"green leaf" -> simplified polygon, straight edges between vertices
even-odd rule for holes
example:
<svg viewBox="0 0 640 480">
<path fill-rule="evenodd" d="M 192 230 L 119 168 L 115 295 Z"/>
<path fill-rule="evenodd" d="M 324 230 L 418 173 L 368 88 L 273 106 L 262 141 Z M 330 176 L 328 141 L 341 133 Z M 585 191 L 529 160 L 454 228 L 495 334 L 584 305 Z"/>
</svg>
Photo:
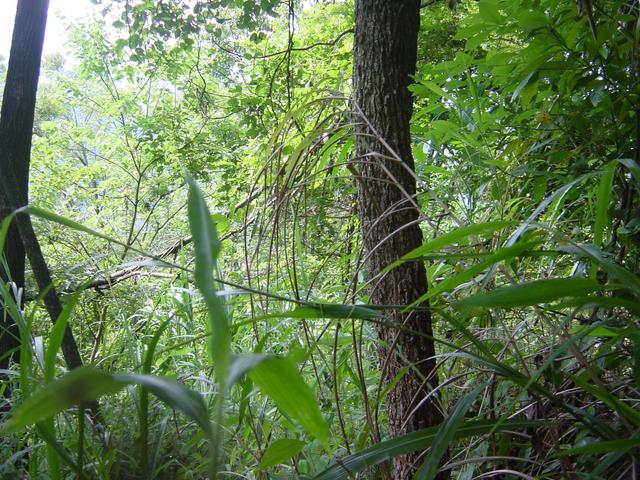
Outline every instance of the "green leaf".
<svg viewBox="0 0 640 480">
<path fill-rule="evenodd" d="M 46 383 L 54 379 L 55 373 L 56 356 L 61 346 L 66 328 L 67 328 L 68 320 L 83 291 L 78 291 L 69 297 L 62 311 L 56 320 L 49 337 L 49 344 L 44 357 L 44 373 Z"/>
<path fill-rule="evenodd" d="M 105 394 L 113 394 L 121 390 L 126 384 L 114 379 L 112 375 L 90 367 L 79 367 L 60 378 L 48 384 L 28 398 L 16 409 L 10 419 L 0 427 L 0 433 L 6 434 L 15 432 L 29 425 L 39 423 L 73 406 L 94 400 Z"/>
<path fill-rule="evenodd" d="M 580 376 L 574 375 L 569 375 L 575 383 L 586 391 L 590 393 L 603 402 L 613 410 L 619 414 L 625 417 L 636 426 L 640 426 L 640 413 L 634 408 L 628 405 L 612 393 L 597 386 L 591 384 Z"/>
<path fill-rule="evenodd" d="M 536 281 L 510 286 L 502 287 L 490 292 L 475 295 L 454 303 L 459 307 L 509 308 L 547 303 L 565 297 L 586 295 L 602 288 L 598 283 L 590 279 L 575 277 L 562 278 Z"/>
<path fill-rule="evenodd" d="M 427 459 L 415 476 L 416 480 L 433 480 L 438 472 L 440 461 L 453 439 L 467 412 L 484 388 L 484 386 L 479 386 L 459 400 L 454 409 L 444 422 L 440 427 L 435 437 Z"/>
<path fill-rule="evenodd" d="M 581 446 L 568 449 L 564 449 L 559 452 L 558 456 L 565 456 L 591 454 L 600 454 L 612 452 L 614 451 L 625 452 L 640 445 L 640 439 L 636 433 L 635 438 L 615 440 L 591 443 L 591 444 Z"/>
<path fill-rule="evenodd" d="M 428 448 L 432 445 L 440 427 L 436 426 L 419 430 L 406 435 L 381 442 L 358 453 L 346 457 L 313 478 L 315 480 L 349 480 L 355 474 L 397 456 Z M 496 420 L 474 420 L 465 422 L 454 431 L 453 440 L 507 430 L 514 430 L 526 428 L 534 428 L 546 425 L 548 421 L 524 420 L 507 420 L 498 425 Z"/>
<path fill-rule="evenodd" d="M 83 232 L 88 234 L 117 244 L 130 249 L 139 253 L 144 253 L 137 250 L 133 249 L 124 242 L 108 236 L 87 227 L 75 221 L 35 206 L 29 206 L 24 208 L 24 211 L 29 214 L 65 226 L 74 230 Z"/>
<path fill-rule="evenodd" d="M 296 420 L 304 430 L 317 439 L 325 446 L 328 442 L 328 427 L 323 418 L 312 391 L 302 379 L 293 363 L 287 359 L 272 357 L 259 363 L 249 372 L 249 376 L 264 394 L 271 398 L 282 413 Z"/>
<path fill-rule="evenodd" d="M 303 441 L 294 439 L 280 439 L 272 442 L 263 455 L 259 465 L 258 464 L 258 469 L 263 469 L 283 463 L 287 461 L 299 453 L 306 444 Z"/>
<path fill-rule="evenodd" d="M 219 382 L 224 383 L 231 354 L 230 344 L 231 340 L 230 328 L 222 302 L 217 295 L 213 273 L 216 268 L 216 261 L 221 249 L 221 243 L 217 235 L 215 226 L 201 191 L 193 179 L 186 178 L 189 186 L 188 205 L 188 213 L 196 260 L 195 269 L 195 284 L 203 295 L 207 308 L 211 325 L 211 354 L 216 366 Z"/>
<path fill-rule="evenodd" d="M 260 318 L 268 317 L 283 318 L 281 317 L 292 318 L 296 318 L 317 319 L 321 318 L 344 319 L 355 319 L 370 320 L 380 318 L 384 315 L 380 312 L 364 306 L 357 305 L 329 304 L 318 304 L 309 304 L 297 307 L 294 309 L 286 312 L 270 314 Z"/>
<path fill-rule="evenodd" d="M 637 162 L 632 159 L 628 158 L 618 159 L 617 161 L 626 167 L 632 174 L 635 180 L 637 185 L 640 186 L 640 166 Z"/>
<path fill-rule="evenodd" d="M 259 364 L 272 357 L 271 355 L 257 354 L 246 354 L 244 355 L 236 355 L 232 356 L 227 378 L 227 389 L 229 389 L 245 375 Z"/>
<path fill-rule="evenodd" d="M 15 212 L 12 212 L 4 218 L 0 226 L 0 251 L 4 251 L 4 246 L 6 239 L 7 234 L 12 221 L 14 216 L 15 216 Z"/>
<path fill-rule="evenodd" d="M 619 265 L 613 261 L 608 259 L 606 255 L 599 249 L 593 245 L 586 245 L 571 244 L 567 245 L 563 245 L 558 248 L 559 251 L 570 253 L 582 258 L 587 258 L 598 264 L 602 270 L 606 272 L 609 276 L 610 280 L 617 280 L 619 284 L 624 286 L 625 288 L 634 292 L 636 296 L 640 296 L 640 278 L 630 270 Z"/>
<path fill-rule="evenodd" d="M 432 251 L 439 250 L 444 247 L 457 244 L 471 236 L 492 233 L 510 226 L 517 225 L 517 222 L 509 221 L 497 221 L 491 222 L 476 224 L 459 228 L 442 235 L 431 241 L 426 243 L 406 254 L 399 260 L 385 268 L 385 271 L 391 270 L 403 262 L 422 258 L 425 254 Z"/>
<path fill-rule="evenodd" d="M 42 389 L 31 396 L 15 410 L 11 418 L 0 427 L 0 433 L 4 434 L 13 433 L 27 426 L 39 423 L 73 406 L 95 400 L 104 395 L 116 393 L 129 384 L 142 385 L 172 407 L 181 411 L 193 420 L 210 436 L 211 430 L 206 405 L 200 395 L 174 380 L 145 375 L 127 374 L 110 374 L 91 367 L 84 366 L 77 368 L 60 378 L 46 385 Z"/>
<path fill-rule="evenodd" d="M 537 71 L 533 70 L 522 80 L 515 90 L 511 98 L 511 102 L 513 102 L 517 99 L 521 92 L 527 85 L 532 77 Z"/>
<path fill-rule="evenodd" d="M 611 192 L 616 166 L 617 166 L 615 162 L 610 162 L 605 168 L 599 184 L 597 196 L 596 215 L 594 228 L 593 243 L 598 247 L 602 246 L 604 231 L 609 219 L 608 214 L 609 205 L 611 198 Z"/>
<path fill-rule="evenodd" d="M 412 304 L 418 305 L 428 299 L 440 294 L 451 290 L 465 282 L 469 281 L 479 274 L 493 265 L 499 262 L 517 257 L 526 251 L 531 249 L 540 244 L 539 240 L 534 242 L 524 242 L 513 246 L 500 249 L 479 263 L 470 267 L 457 275 L 447 277 L 446 279 L 437 284 Z"/>
<path fill-rule="evenodd" d="M 134 384 L 142 386 L 154 394 L 161 400 L 173 408 L 179 410 L 196 422 L 205 433 L 211 438 L 212 430 L 207 408 L 202 396 L 197 392 L 186 387 L 181 383 L 173 379 L 149 375 L 131 374 L 113 374 L 114 380 L 126 384 Z"/>
</svg>

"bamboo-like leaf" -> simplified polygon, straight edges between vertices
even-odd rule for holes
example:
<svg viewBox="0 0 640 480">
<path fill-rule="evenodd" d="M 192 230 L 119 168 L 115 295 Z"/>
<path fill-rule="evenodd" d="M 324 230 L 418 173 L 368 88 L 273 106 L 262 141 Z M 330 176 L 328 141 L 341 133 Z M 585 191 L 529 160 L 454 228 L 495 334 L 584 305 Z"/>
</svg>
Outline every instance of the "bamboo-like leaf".
<svg viewBox="0 0 640 480">
<path fill-rule="evenodd" d="M 6 238 L 9 228 L 14 216 L 15 216 L 15 212 L 12 212 L 4 218 L 0 226 L 0 252 L 4 250 L 4 246 Z"/>
<path fill-rule="evenodd" d="M 74 230 L 79 231 L 128 248 L 139 253 L 142 253 L 140 251 L 132 249 L 126 243 L 112 237 L 103 234 L 80 223 L 49 211 L 35 206 L 30 205 L 22 209 L 27 213 L 34 216 L 63 225 Z"/>
<path fill-rule="evenodd" d="M 273 400 L 282 413 L 296 420 L 304 430 L 316 438 L 325 446 L 328 441 L 328 427 L 321 414 L 319 407 L 311 390 L 304 382 L 292 362 L 284 358 L 272 357 L 259 363 L 249 372 L 249 376 L 262 392 Z"/>
<path fill-rule="evenodd" d="M 432 445 L 439 429 L 438 425 L 428 428 L 419 430 L 403 436 L 381 442 L 360 452 L 344 458 L 313 478 L 313 480 L 348 480 L 355 474 L 397 456 L 428 448 Z M 540 427 L 549 423 L 545 421 L 527 420 L 506 420 L 500 425 L 496 425 L 496 420 L 474 420 L 462 423 L 455 431 L 453 438 L 458 439 L 501 431 Z"/>
<path fill-rule="evenodd" d="M 640 186 L 640 166 L 637 162 L 630 158 L 625 158 L 621 159 L 616 160 L 626 167 L 632 174 L 637 184 Z"/>
<path fill-rule="evenodd" d="M 207 407 L 201 395 L 197 392 L 186 387 L 181 383 L 173 379 L 149 375 L 131 374 L 114 374 L 113 379 L 124 384 L 133 384 L 142 386 L 173 408 L 179 410 L 194 421 L 204 431 L 207 436 L 211 437 L 212 431 L 211 424 L 209 419 Z"/>
<path fill-rule="evenodd" d="M 258 464 L 258 469 L 263 469 L 283 463 L 287 461 L 299 453 L 306 444 L 304 441 L 293 439 L 280 439 L 272 442 L 263 455 L 259 465 Z"/>
<path fill-rule="evenodd" d="M 575 277 L 541 280 L 510 286 L 502 287 L 489 292 L 475 295 L 454 303 L 459 307 L 509 308 L 546 303 L 566 297 L 587 295 L 602 288 L 598 283 L 590 279 Z"/>
<path fill-rule="evenodd" d="M 246 354 L 244 355 L 236 355 L 232 356 L 227 378 L 227 388 L 229 389 L 245 375 L 259 364 L 272 357 L 271 355 L 259 354 Z"/>
<path fill-rule="evenodd" d="M 370 320 L 383 317 L 382 313 L 369 307 L 360 305 L 318 303 L 299 306 L 292 310 L 286 312 L 269 314 L 259 318 L 296 318 L 317 319 L 321 318 L 344 319 L 355 319 Z"/>
<path fill-rule="evenodd" d="M 15 409 L 11 418 L 0 427 L 0 433 L 6 434 L 15 432 L 27 426 L 39 423 L 73 406 L 88 402 L 96 399 L 103 395 L 116 393 L 124 387 L 125 383 L 115 380 L 112 375 L 90 367 L 79 367 L 60 378 L 48 384 L 25 400 L 20 406 Z"/>
<path fill-rule="evenodd" d="M 441 458 L 442 458 L 454 437 L 459 427 L 462 423 L 467 412 L 485 386 L 479 386 L 459 400 L 454 409 L 440 427 L 435 437 L 427 459 L 416 474 L 416 480 L 433 480 L 437 474 Z"/>
<path fill-rule="evenodd" d="M 609 296 L 593 296 L 589 296 L 572 298 L 554 305 L 557 309 L 572 307 L 591 307 L 595 305 L 600 305 L 611 308 L 616 307 L 622 307 L 634 312 L 638 315 L 640 315 L 640 302 L 630 300 L 616 296 L 617 297 Z"/>
<path fill-rule="evenodd" d="M 509 221 L 493 221 L 495 222 L 481 223 L 458 228 L 448 233 L 442 235 L 426 243 L 406 254 L 399 260 L 386 267 L 385 271 L 391 270 L 403 262 L 419 259 L 429 252 L 440 250 L 441 248 L 457 244 L 471 236 L 492 233 L 517 224 L 517 222 Z"/>
<path fill-rule="evenodd" d="M 0 434 L 7 434 L 15 432 L 27 426 L 39 423 L 73 406 L 95 400 L 104 395 L 115 394 L 127 385 L 135 384 L 144 386 L 172 407 L 179 410 L 192 419 L 210 436 L 211 430 L 206 405 L 200 395 L 174 380 L 151 376 L 130 374 L 110 374 L 91 367 L 84 366 L 74 369 L 62 377 L 46 385 L 39 391 L 35 393 L 16 409 L 10 419 L 0 426 Z"/>
<path fill-rule="evenodd" d="M 216 366 L 219 382 L 224 383 L 231 353 L 230 347 L 231 337 L 229 324 L 222 302 L 217 294 L 213 272 L 216 268 L 216 261 L 221 249 L 221 243 L 217 236 L 215 226 L 201 191 L 193 179 L 188 178 L 189 189 L 188 202 L 188 213 L 196 260 L 195 269 L 195 283 L 202 294 L 206 303 L 211 325 L 211 354 Z"/>
<path fill-rule="evenodd" d="M 534 242 L 523 242 L 510 247 L 503 248 L 498 250 L 490 256 L 477 264 L 472 266 L 460 273 L 447 278 L 433 287 L 425 294 L 415 301 L 413 305 L 418 305 L 428 299 L 445 292 L 449 291 L 466 282 L 472 279 L 493 265 L 502 261 L 516 257 L 540 244 L 540 242 L 536 241 Z"/>
<path fill-rule="evenodd" d="M 627 289 L 633 291 L 640 298 L 640 278 L 633 273 L 632 271 L 617 264 L 611 260 L 599 249 L 593 245 L 575 244 L 564 245 L 558 248 L 559 251 L 567 252 L 582 258 L 586 258 L 591 260 L 598 264 L 609 276 L 610 280 L 615 280 Z"/>
<path fill-rule="evenodd" d="M 608 224 L 608 211 L 611 198 L 611 192 L 616 166 L 617 166 L 615 162 L 611 162 L 605 167 L 604 172 L 600 180 L 597 194 L 596 213 L 594 229 L 593 242 L 597 247 L 601 247 L 602 245 L 605 226 Z"/>
<path fill-rule="evenodd" d="M 593 443 L 577 447 L 561 450 L 558 455 L 561 456 L 566 456 L 590 454 L 601 454 L 613 452 L 625 452 L 633 448 L 640 446 L 640 439 L 637 433 L 634 438 L 626 439 L 613 440 Z"/>
<path fill-rule="evenodd" d="M 44 365 L 45 381 L 49 382 L 55 377 L 55 370 L 56 356 L 61 346 L 69 318 L 82 293 L 80 290 L 69 297 L 55 323 L 49 336 L 49 343 L 44 358 Z"/>
<path fill-rule="evenodd" d="M 640 413 L 635 409 L 622 401 L 612 393 L 598 386 L 593 385 L 584 379 L 577 375 L 570 375 L 574 382 L 583 389 L 593 395 L 604 403 L 610 408 L 626 418 L 633 423 L 636 427 L 640 427 Z"/>
</svg>

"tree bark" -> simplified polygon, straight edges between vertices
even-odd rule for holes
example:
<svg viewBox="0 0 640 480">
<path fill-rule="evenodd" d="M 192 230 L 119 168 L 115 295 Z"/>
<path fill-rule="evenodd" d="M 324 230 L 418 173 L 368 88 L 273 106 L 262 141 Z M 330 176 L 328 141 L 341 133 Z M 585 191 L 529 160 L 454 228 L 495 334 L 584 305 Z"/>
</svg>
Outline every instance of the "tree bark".
<svg viewBox="0 0 640 480">
<path fill-rule="evenodd" d="M 411 151 L 410 126 L 413 99 L 408 87 L 415 71 L 421 0 L 355 0 L 354 72 L 353 76 L 354 108 L 356 114 L 357 153 L 359 181 L 359 213 L 366 256 L 365 268 L 370 287 L 370 301 L 375 304 L 410 305 L 427 291 L 426 271 L 422 261 L 406 263 L 382 275 L 383 269 L 408 252 L 421 245 L 423 238 L 417 221 L 420 214 L 415 200 L 416 184 L 413 174 L 414 163 Z M 404 367 L 412 366 L 385 398 L 390 434 L 394 436 L 441 423 L 443 418 L 436 396 L 425 399 L 438 383 L 435 367 L 433 340 L 394 328 L 378 327 L 379 353 L 383 382 L 388 385 Z M 391 324 L 432 336 L 431 316 L 424 303 L 421 310 L 409 313 L 392 310 L 387 319 Z M 422 460 L 418 453 L 395 459 L 395 479 L 411 479 Z"/>
<path fill-rule="evenodd" d="M 0 223 L 10 214 L 28 204 L 28 190 L 31 144 L 35 113 L 36 97 L 49 0 L 18 0 L 17 9 L 0 119 Z M 24 213 L 17 213 L 6 236 L 4 251 L 7 269 L 0 266 L 0 281 L 13 281 L 17 288 L 23 289 L 25 281 L 25 251 L 51 320 L 55 324 L 64 308 L 57 293 L 29 216 Z M 20 345 L 19 332 L 16 319 L 10 317 L 0 300 L 0 355 L 0 368 L 6 368 Z M 66 326 L 62 342 L 62 352 L 69 368 L 76 368 L 82 365 L 80 353 L 69 325 Z M 97 400 L 87 404 L 95 421 L 101 421 Z M 10 388 L 5 388 L 5 395 L 10 395 Z"/>
<path fill-rule="evenodd" d="M 12 199 L 15 204 L 25 205 L 28 193 L 29 164 L 37 88 L 49 0 L 20 0 L 17 6 L 15 23 L 0 116 L 0 175 L 6 176 L 6 172 L 12 172 L 17 182 L 15 186 L 21 198 Z M 25 251 L 16 225 L 12 224 L 5 240 L 4 253 L 7 269 L 0 265 L 0 280 L 4 282 L 11 280 L 20 289 L 24 289 L 25 273 Z M 7 368 L 19 345 L 19 333 L 16 321 L 3 309 L 0 319 L 0 368 Z M 0 222 L 12 211 L 6 199 L 0 197 Z"/>
</svg>

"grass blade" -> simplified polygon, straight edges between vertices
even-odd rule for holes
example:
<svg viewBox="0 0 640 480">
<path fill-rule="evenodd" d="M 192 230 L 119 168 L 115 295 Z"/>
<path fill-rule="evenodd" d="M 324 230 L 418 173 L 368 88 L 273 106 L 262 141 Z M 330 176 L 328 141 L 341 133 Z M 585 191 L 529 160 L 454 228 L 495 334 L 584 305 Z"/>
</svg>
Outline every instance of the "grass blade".
<svg viewBox="0 0 640 480">
<path fill-rule="evenodd" d="M 454 437 L 457 430 L 464 420 L 466 414 L 473 403 L 484 388 L 484 386 L 479 386 L 459 400 L 454 409 L 444 422 L 440 427 L 435 437 L 427 459 L 416 474 L 416 480 L 433 480 L 438 472 L 440 462 Z"/>
<path fill-rule="evenodd" d="M 511 286 L 502 287 L 486 293 L 477 294 L 454 303 L 457 307 L 510 308 L 547 303 L 561 298 L 587 295 L 602 288 L 600 284 L 590 279 L 575 277 L 568 277 L 528 282 Z"/>
<path fill-rule="evenodd" d="M 346 457 L 313 478 L 313 480 L 348 480 L 355 474 L 397 456 L 424 449 L 432 445 L 439 429 L 437 426 L 419 430 L 403 436 L 381 442 L 358 453 Z M 454 432 L 453 440 L 507 430 L 540 427 L 549 423 L 545 421 L 527 420 L 507 420 L 497 427 L 494 420 L 475 420 L 463 422 Z"/>
</svg>

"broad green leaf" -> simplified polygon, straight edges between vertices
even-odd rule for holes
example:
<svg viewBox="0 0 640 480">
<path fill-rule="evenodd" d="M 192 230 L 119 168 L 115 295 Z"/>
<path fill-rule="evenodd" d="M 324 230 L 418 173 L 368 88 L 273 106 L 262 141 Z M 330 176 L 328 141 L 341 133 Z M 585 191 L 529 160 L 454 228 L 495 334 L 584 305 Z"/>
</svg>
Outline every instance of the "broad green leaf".
<svg viewBox="0 0 640 480">
<path fill-rule="evenodd" d="M 609 204 L 611 200 L 611 192 L 616 166 L 617 166 L 615 162 L 610 162 L 605 168 L 599 184 L 597 195 L 596 214 L 594 229 L 593 242 L 599 249 L 602 245 L 605 228 L 609 220 L 608 214 Z"/>
<path fill-rule="evenodd" d="M 180 411 L 196 422 L 205 433 L 210 437 L 212 433 L 211 424 L 209 419 L 207 407 L 201 395 L 197 392 L 186 387 L 181 383 L 173 379 L 149 375 L 131 374 L 114 374 L 113 379 L 124 384 L 133 384 L 143 386 L 171 407 Z"/>
<path fill-rule="evenodd" d="M 417 305 L 428 299 L 445 292 L 452 290 L 463 283 L 472 279 L 490 267 L 499 262 L 517 257 L 526 251 L 532 249 L 541 243 L 540 242 L 524 242 L 513 246 L 500 249 L 488 257 L 477 264 L 470 267 L 457 275 L 450 276 L 430 289 L 429 291 L 413 303 Z"/>
<path fill-rule="evenodd" d="M 313 480 L 348 480 L 357 473 L 397 456 L 428 448 L 432 445 L 440 426 L 429 427 L 403 436 L 381 442 L 358 453 L 346 457 L 313 478 Z M 548 421 L 525 420 L 507 420 L 497 427 L 496 420 L 474 420 L 463 422 L 455 431 L 453 438 L 459 439 L 507 430 L 512 430 L 541 427 L 548 424 Z"/>
<path fill-rule="evenodd" d="M 575 277 L 541 280 L 510 286 L 502 287 L 486 293 L 481 293 L 456 302 L 454 305 L 461 307 L 507 308 L 527 306 L 551 302 L 565 297 L 586 295 L 602 288 L 598 283 L 590 279 Z"/>
<path fill-rule="evenodd" d="M 242 355 L 233 355 L 231 359 L 230 365 L 227 378 L 227 389 L 229 389 L 245 375 L 259 364 L 272 357 L 271 355 L 257 354 L 246 354 Z"/>
<path fill-rule="evenodd" d="M 566 456 L 590 454 L 602 454 L 616 451 L 620 452 L 624 452 L 636 447 L 640 446 L 640 439 L 636 433 L 635 438 L 597 442 L 577 447 L 561 450 L 558 455 L 561 456 Z"/>
<path fill-rule="evenodd" d="M 13 433 L 27 426 L 39 423 L 73 406 L 95 400 L 104 395 L 115 394 L 127 385 L 132 384 L 142 385 L 172 407 L 181 411 L 196 422 L 208 435 L 212 432 L 205 403 L 200 395 L 174 380 L 151 376 L 131 374 L 110 374 L 91 367 L 84 366 L 77 368 L 60 378 L 51 382 L 35 393 L 16 409 L 10 419 L 0 427 L 0 433 L 4 434 Z"/>
<path fill-rule="evenodd" d="M 484 388 L 484 386 L 479 386 L 459 400 L 454 409 L 444 422 L 440 427 L 433 441 L 433 446 L 432 446 L 425 462 L 415 476 L 416 480 L 433 480 L 438 472 L 440 461 L 448 448 L 464 418 L 469 409 Z"/>
<path fill-rule="evenodd" d="M 298 454 L 306 444 L 303 441 L 295 439 L 280 439 L 271 443 L 263 455 L 259 465 L 258 464 L 258 469 L 263 469 L 283 463 L 289 460 L 294 456 Z"/>
<path fill-rule="evenodd" d="M 0 433 L 6 434 L 15 432 L 27 426 L 39 423 L 73 406 L 94 400 L 103 395 L 118 393 L 126 384 L 114 379 L 112 375 L 90 367 L 79 367 L 60 378 L 48 384 L 25 400 L 21 405 L 16 408 L 10 419 L 0 427 Z"/>
<path fill-rule="evenodd" d="M 206 303 L 211 325 L 211 354 L 216 366 L 219 382 L 223 383 L 226 375 L 231 353 L 230 344 L 231 339 L 230 328 L 222 302 L 216 292 L 215 281 L 213 273 L 216 268 L 216 261 L 221 249 L 221 243 L 217 236 L 216 229 L 202 193 L 194 180 L 188 178 L 189 189 L 188 202 L 188 213 L 196 260 L 195 269 L 195 283 L 202 294 Z"/>
<path fill-rule="evenodd" d="M 304 430 L 316 438 L 325 446 L 328 441 L 328 427 L 323 418 L 312 391 L 302 379 L 293 363 L 287 359 L 273 357 L 260 362 L 248 373 L 250 377 L 263 393 L 272 399 L 282 413 L 296 420 Z"/>
<path fill-rule="evenodd" d="M 496 222 L 480 223 L 458 228 L 426 243 L 406 254 L 399 260 L 385 268 L 385 272 L 404 262 L 419 259 L 427 253 L 452 245 L 457 244 L 471 236 L 492 233 L 517 224 L 517 222 L 509 221 L 494 221 Z"/>
</svg>

